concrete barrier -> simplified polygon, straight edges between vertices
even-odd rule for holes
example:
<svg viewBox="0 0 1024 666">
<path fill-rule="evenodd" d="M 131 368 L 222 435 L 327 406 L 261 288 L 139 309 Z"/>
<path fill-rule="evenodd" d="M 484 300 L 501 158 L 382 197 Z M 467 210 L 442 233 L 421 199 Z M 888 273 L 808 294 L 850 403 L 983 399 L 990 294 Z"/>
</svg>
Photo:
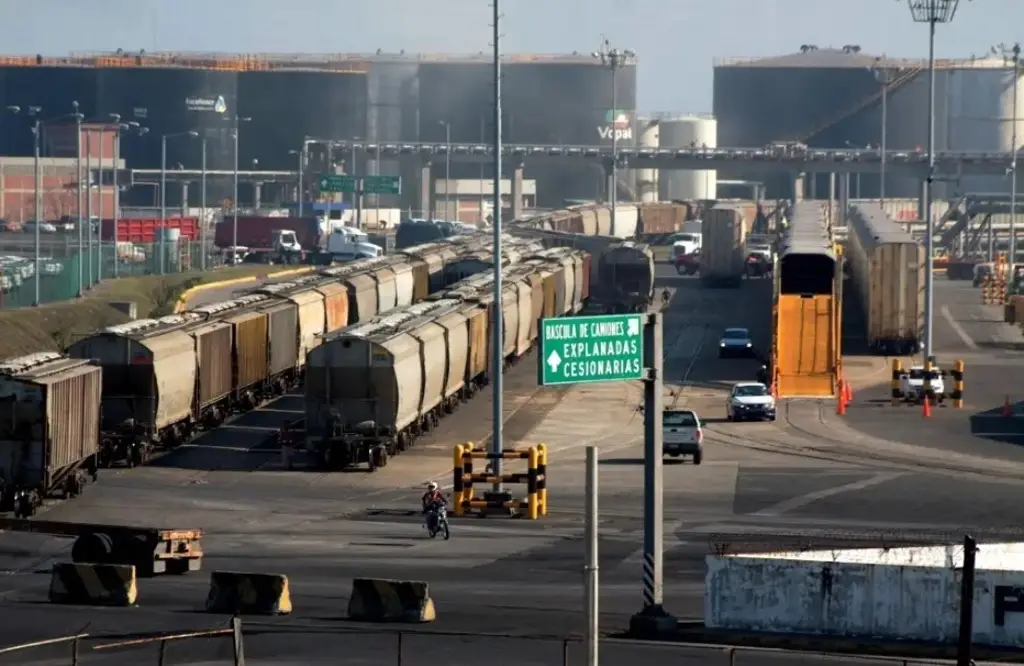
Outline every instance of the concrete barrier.
<svg viewBox="0 0 1024 666">
<path fill-rule="evenodd" d="M 130 606 L 135 604 L 138 596 L 135 566 L 124 565 L 77 563 L 55 563 L 52 570 L 49 594 L 49 602 L 56 603 L 113 606 Z"/>
<path fill-rule="evenodd" d="M 281 574 L 268 574 L 216 571 L 211 574 L 210 587 L 206 602 L 206 610 L 213 613 L 270 615 L 286 615 L 292 612 L 288 577 Z"/>
<path fill-rule="evenodd" d="M 353 579 L 353 584 L 348 606 L 348 616 L 350 620 L 370 622 L 393 622 L 418 623 L 433 622 L 436 618 L 436 611 L 433 601 L 430 597 L 428 583 L 420 581 L 407 581 L 361 578 Z"/>
<path fill-rule="evenodd" d="M 188 300 L 198 294 L 211 289 L 223 288 L 227 286 L 238 285 L 257 282 L 259 278 L 252 276 L 238 278 L 201 284 L 185 290 L 179 297 L 175 305 L 174 312 L 179 313 L 187 309 Z"/>
</svg>

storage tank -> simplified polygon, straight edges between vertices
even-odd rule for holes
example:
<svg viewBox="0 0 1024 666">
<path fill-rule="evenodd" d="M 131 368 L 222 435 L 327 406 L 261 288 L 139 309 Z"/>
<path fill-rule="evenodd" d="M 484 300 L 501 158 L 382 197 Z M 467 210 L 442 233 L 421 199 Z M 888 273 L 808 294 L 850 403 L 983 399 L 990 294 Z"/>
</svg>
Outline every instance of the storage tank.
<svg viewBox="0 0 1024 666">
<path fill-rule="evenodd" d="M 638 169 L 636 173 L 636 189 L 638 200 L 642 203 L 651 203 L 659 201 L 658 170 L 650 168 L 648 169 Z M 658 149 L 660 145 L 660 125 L 658 119 L 646 118 L 639 118 L 637 123 L 639 132 L 638 145 L 639 149 Z"/>
<path fill-rule="evenodd" d="M 678 117 L 661 119 L 659 123 L 659 143 L 661 148 L 685 148 L 690 146 L 713 148 L 717 146 L 717 121 L 712 115 L 689 115 Z M 664 170 L 659 175 L 660 199 L 666 201 L 682 199 L 717 199 L 717 172 L 713 170 L 674 170 Z"/>
</svg>

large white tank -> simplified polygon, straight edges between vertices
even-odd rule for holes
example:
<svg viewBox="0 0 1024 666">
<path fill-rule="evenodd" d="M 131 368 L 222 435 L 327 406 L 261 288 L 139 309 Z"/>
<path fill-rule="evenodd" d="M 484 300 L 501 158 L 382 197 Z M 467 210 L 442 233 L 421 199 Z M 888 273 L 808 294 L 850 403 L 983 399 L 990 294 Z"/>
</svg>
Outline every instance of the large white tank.
<svg viewBox="0 0 1024 666">
<path fill-rule="evenodd" d="M 661 148 L 683 148 L 691 146 L 713 148 L 717 147 L 717 121 L 712 115 L 688 115 L 679 117 L 661 119 L 659 123 L 659 139 Z M 660 199 L 666 201 L 677 199 L 717 199 L 717 172 L 713 170 L 692 171 L 675 169 L 664 169 L 659 175 Z"/>
<path fill-rule="evenodd" d="M 651 203 L 659 201 L 658 169 L 638 169 L 636 179 L 638 200 L 643 203 Z M 651 118 L 639 118 L 638 123 L 639 134 L 638 149 L 657 149 L 660 145 L 659 121 Z"/>
</svg>

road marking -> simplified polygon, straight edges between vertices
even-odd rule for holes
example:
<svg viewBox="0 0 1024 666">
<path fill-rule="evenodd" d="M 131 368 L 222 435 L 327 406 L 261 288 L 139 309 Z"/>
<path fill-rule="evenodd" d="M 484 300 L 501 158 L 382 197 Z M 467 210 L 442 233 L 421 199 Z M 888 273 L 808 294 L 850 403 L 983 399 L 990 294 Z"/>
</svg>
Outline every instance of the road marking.
<svg viewBox="0 0 1024 666">
<path fill-rule="evenodd" d="M 788 499 L 750 515 L 761 517 L 777 516 L 790 512 L 831 496 L 853 491 L 869 488 L 902 476 L 904 472 L 888 472 L 879 474 L 867 479 L 850 483 Z"/>
<path fill-rule="evenodd" d="M 953 317 L 947 305 L 942 305 L 940 311 L 943 317 L 954 331 L 967 347 L 973 351 L 978 349 L 977 345 L 961 326 Z"/>
</svg>

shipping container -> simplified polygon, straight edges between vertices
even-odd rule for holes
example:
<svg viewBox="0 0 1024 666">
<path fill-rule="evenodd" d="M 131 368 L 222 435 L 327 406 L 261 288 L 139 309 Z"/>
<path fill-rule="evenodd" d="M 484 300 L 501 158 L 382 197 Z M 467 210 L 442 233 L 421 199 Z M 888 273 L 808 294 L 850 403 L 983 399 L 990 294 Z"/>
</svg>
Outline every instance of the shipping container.
<svg viewBox="0 0 1024 666">
<path fill-rule="evenodd" d="M 330 333 L 341 329 L 349 325 L 349 297 L 346 285 L 341 283 L 327 282 L 317 286 L 316 291 L 323 295 L 326 318 L 325 332 Z"/>
<path fill-rule="evenodd" d="M 232 325 L 224 322 L 214 322 L 204 324 L 189 331 L 195 342 L 198 368 L 199 388 L 197 397 L 199 410 L 230 397 L 233 387 L 232 352 Z"/>
<path fill-rule="evenodd" d="M 892 221 L 877 204 L 861 204 L 850 208 L 847 218 L 849 231 L 846 256 L 855 292 L 865 319 L 868 345 L 872 350 L 889 355 L 910 355 L 915 353 L 923 336 L 924 318 L 925 249 L 906 231 L 904 225 Z"/>
<path fill-rule="evenodd" d="M 262 309 L 267 313 L 268 321 L 269 353 L 268 370 L 269 376 L 275 377 L 293 370 L 298 364 L 299 333 L 298 318 L 298 309 L 295 303 L 289 302 L 284 302 Z"/>
<path fill-rule="evenodd" d="M 666 234 L 679 231 L 683 223 L 687 220 L 688 208 L 685 204 L 663 203 L 650 203 L 639 206 L 637 234 Z"/>
<path fill-rule="evenodd" d="M 150 244 L 158 241 L 161 228 L 177 230 L 180 234 L 180 240 L 197 241 L 201 236 L 201 224 L 199 218 L 189 217 L 170 217 L 165 220 L 157 218 L 122 218 L 116 221 L 117 241 L 141 244 Z M 114 219 L 104 219 L 101 223 L 101 240 L 106 241 L 114 241 Z"/>
<path fill-rule="evenodd" d="M 74 471 L 87 464 L 95 471 L 100 442 L 99 423 L 102 381 L 102 368 L 93 361 L 65 357 L 59 354 L 46 352 L 0 362 L 0 475 L 5 495 L 17 489 L 34 490 L 42 497 L 57 491 L 65 492 L 75 486 Z"/>
<path fill-rule="evenodd" d="M 746 263 L 745 241 L 749 230 L 749 223 L 743 218 L 742 211 L 734 207 L 714 207 L 706 212 L 703 224 L 702 241 L 700 260 L 700 277 L 702 285 L 711 286 L 726 286 L 739 287 L 744 274 Z"/>
<path fill-rule="evenodd" d="M 269 358 L 268 341 L 268 322 L 267 313 L 259 311 L 237 315 L 226 319 L 233 329 L 234 349 L 233 353 L 234 369 L 234 388 L 236 392 L 241 392 L 265 381 L 268 377 L 268 362 Z"/>
</svg>

